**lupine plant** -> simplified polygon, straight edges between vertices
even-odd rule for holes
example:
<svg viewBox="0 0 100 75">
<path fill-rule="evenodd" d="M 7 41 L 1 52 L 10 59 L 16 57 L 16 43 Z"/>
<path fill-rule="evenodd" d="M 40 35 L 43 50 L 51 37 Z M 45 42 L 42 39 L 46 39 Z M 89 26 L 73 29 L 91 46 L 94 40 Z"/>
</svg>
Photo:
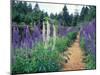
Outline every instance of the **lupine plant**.
<svg viewBox="0 0 100 75">
<path fill-rule="evenodd" d="M 81 39 L 80 40 L 80 46 L 81 46 L 83 50 L 85 50 L 86 59 L 85 60 L 86 64 L 86 68 L 89 69 L 95 69 L 96 67 L 96 20 L 95 19 L 93 20 L 83 27 L 81 28 L 80 35 Z"/>
<path fill-rule="evenodd" d="M 61 56 L 60 57 L 60 52 L 62 52 L 69 47 L 74 40 L 75 40 L 77 31 L 73 30 L 76 28 L 70 27 L 64 27 L 62 26 L 56 27 L 56 25 L 52 24 L 54 25 L 49 24 L 48 20 L 46 24 L 46 26 L 43 22 L 43 26 L 42 28 L 44 29 L 39 29 L 41 28 L 37 25 L 32 26 L 34 27 L 29 27 L 28 25 L 24 25 L 22 29 L 21 33 L 19 33 L 20 29 L 18 26 L 14 27 L 13 32 L 14 33 L 13 36 L 14 36 L 13 39 L 14 41 L 13 42 L 17 41 L 17 42 L 16 46 L 21 46 L 19 47 L 14 47 L 16 48 L 12 50 L 16 50 L 16 52 L 14 56 L 15 56 L 15 63 L 14 61 L 12 69 L 13 73 L 21 73 L 38 72 L 47 72 L 58 71 L 62 69 L 61 64 L 63 60 Z M 16 35 L 18 37 L 15 37 L 15 33 Z M 18 39 L 15 39 L 16 38 Z"/>
<path fill-rule="evenodd" d="M 13 43 L 12 47 L 14 48 L 17 48 L 19 45 L 19 31 L 17 26 L 13 26 L 12 31 L 12 45 Z"/>
</svg>

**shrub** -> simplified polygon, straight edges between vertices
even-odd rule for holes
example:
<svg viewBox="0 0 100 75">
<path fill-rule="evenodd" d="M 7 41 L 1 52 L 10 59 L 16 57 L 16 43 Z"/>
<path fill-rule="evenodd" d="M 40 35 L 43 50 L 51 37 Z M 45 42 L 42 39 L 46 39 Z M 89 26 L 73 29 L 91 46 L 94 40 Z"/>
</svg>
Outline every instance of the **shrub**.
<svg viewBox="0 0 100 75">
<path fill-rule="evenodd" d="M 57 51 L 58 50 L 60 52 L 62 52 L 69 47 L 76 38 L 77 33 L 75 32 L 69 32 L 67 36 L 65 37 L 57 37 L 56 44 L 55 46 Z"/>
<path fill-rule="evenodd" d="M 66 46 L 66 39 L 62 37 L 61 39 L 61 37 L 57 37 L 55 46 L 55 50 L 60 51 L 58 52 L 63 52 L 65 50 Z"/>
<path fill-rule="evenodd" d="M 32 59 L 24 58 L 18 56 L 16 57 L 16 61 L 12 66 L 12 73 L 15 74 L 24 73 L 28 73 L 33 71 L 33 65 L 34 65 L 31 60 Z"/>
<path fill-rule="evenodd" d="M 40 43 L 37 43 L 34 49 L 37 50 L 44 50 L 44 43 L 42 42 L 38 42 Z"/>
<path fill-rule="evenodd" d="M 12 74 L 26 73 L 33 72 L 33 65 L 34 65 L 31 58 L 32 58 L 32 49 L 27 49 L 29 48 L 25 49 L 27 48 L 16 48 L 15 50 L 14 48 L 15 54 L 13 56 L 12 64 L 11 68 L 12 70 Z"/>
<path fill-rule="evenodd" d="M 80 47 L 83 49 L 85 49 L 85 43 L 84 38 L 81 38 L 80 43 Z"/>
<path fill-rule="evenodd" d="M 34 68 L 34 72 L 48 72 L 59 71 L 61 68 L 61 64 L 60 63 L 62 59 L 61 58 L 58 52 L 54 50 L 55 51 L 47 50 L 43 49 L 45 50 L 37 50 L 33 51 L 33 57 L 32 61 L 35 62 L 33 68 Z"/>
<path fill-rule="evenodd" d="M 86 67 L 85 65 L 86 69 L 96 69 L 96 59 L 94 55 L 90 54 L 89 54 L 85 57 L 87 58 L 83 61 L 86 63 Z"/>
<path fill-rule="evenodd" d="M 34 71 L 35 72 L 48 72 L 59 71 L 61 68 L 61 63 L 62 59 L 61 56 L 60 56 L 58 51 L 54 50 L 45 49 L 43 45 L 44 45 L 44 44 L 40 42 L 41 43 L 36 44 L 38 45 L 36 46 L 34 51 L 33 52 L 32 60 L 34 63 L 34 67 L 33 65 Z"/>
<path fill-rule="evenodd" d="M 66 47 L 69 48 L 67 47 L 71 46 L 71 44 L 75 41 L 77 34 L 76 32 L 69 32 L 66 37 Z"/>
<path fill-rule="evenodd" d="M 61 68 L 61 64 L 62 60 L 63 60 L 58 51 L 45 49 L 44 50 L 43 43 L 38 43 L 40 44 L 37 44 L 35 48 L 32 52 L 32 56 L 30 57 L 26 57 L 27 54 L 24 55 L 22 52 L 16 55 L 16 60 L 14 64 L 13 64 L 11 68 L 12 68 L 12 72 L 13 74 L 26 73 L 42 72 L 48 72 L 59 71 Z M 24 50 L 23 48 L 22 50 Z M 19 50 L 18 51 L 19 53 Z"/>
<path fill-rule="evenodd" d="M 67 36 L 66 41 L 66 46 L 67 48 L 71 45 L 72 41 L 71 43 L 72 39 L 71 41 Z"/>
<path fill-rule="evenodd" d="M 69 40 L 71 40 L 72 43 L 76 38 L 77 33 L 75 32 L 69 32 L 67 36 Z"/>
</svg>

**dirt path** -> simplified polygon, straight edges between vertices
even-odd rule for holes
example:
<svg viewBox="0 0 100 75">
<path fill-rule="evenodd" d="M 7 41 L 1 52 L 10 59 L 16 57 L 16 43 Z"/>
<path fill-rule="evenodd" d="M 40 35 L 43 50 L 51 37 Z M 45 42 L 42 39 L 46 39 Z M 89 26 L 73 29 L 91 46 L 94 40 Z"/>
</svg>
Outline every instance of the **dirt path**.
<svg viewBox="0 0 100 75">
<path fill-rule="evenodd" d="M 85 66 L 83 62 L 82 63 L 83 57 L 83 53 L 79 45 L 79 41 L 80 39 L 79 34 L 78 32 L 77 38 L 70 48 L 67 48 L 69 49 L 65 51 L 64 54 L 65 56 L 69 54 L 67 53 L 70 53 L 69 58 L 70 59 L 66 62 L 64 62 L 63 67 L 64 65 L 63 69 L 64 71 L 69 70 L 79 70 L 84 69 Z M 67 57 L 63 57 L 66 58 L 67 60 Z"/>
</svg>

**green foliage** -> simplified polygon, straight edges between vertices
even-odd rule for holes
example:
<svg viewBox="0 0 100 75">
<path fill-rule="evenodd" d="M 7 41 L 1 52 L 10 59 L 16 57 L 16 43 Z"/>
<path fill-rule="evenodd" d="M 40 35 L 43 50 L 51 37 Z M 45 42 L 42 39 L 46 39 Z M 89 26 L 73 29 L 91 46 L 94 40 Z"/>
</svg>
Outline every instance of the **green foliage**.
<svg viewBox="0 0 100 75">
<path fill-rule="evenodd" d="M 58 52 L 63 52 L 65 50 L 66 46 L 66 38 L 57 37 L 56 41 L 55 50 L 60 51 Z"/>
<path fill-rule="evenodd" d="M 55 50 L 59 50 L 57 51 L 62 52 L 70 46 L 76 38 L 77 33 L 75 32 L 69 32 L 67 36 L 65 37 L 57 37 L 56 43 L 55 48 L 56 46 Z"/>
<path fill-rule="evenodd" d="M 70 32 L 67 34 L 66 43 L 66 47 L 68 48 L 75 40 L 77 36 L 77 32 Z"/>
<path fill-rule="evenodd" d="M 63 18 L 64 24 L 65 26 L 69 26 L 70 25 L 69 22 L 69 16 L 70 18 L 69 13 L 67 9 L 66 4 L 63 9 Z"/>
<path fill-rule="evenodd" d="M 69 18 L 70 27 L 71 26 L 73 26 L 74 15 L 72 13 Z M 76 20 L 76 22 L 77 22 L 77 21 Z"/>
<path fill-rule="evenodd" d="M 66 26 L 77 26 L 77 22 L 78 23 L 85 21 L 89 21 L 93 19 L 94 18 L 96 18 L 96 7 L 94 6 L 83 6 L 82 10 L 81 11 L 80 16 L 79 13 L 76 14 L 77 11 L 78 13 L 77 9 L 74 16 L 73 14 L 70 15 L 69 13 L 66 5 L 65 4 L 61 12 L 62 13 L 55 14 L 51 13 L 50 16 L 49 16 L 47 12 L 41 11 L 38 3 L 35 4 L 34 8 L 32 8 L 31 2 L 29 5 L 27 2 L 21 1 L 16 1 L 12 0 L 12 12 L 11 10 L 12 14 L 12 21 L 18 23 L 19 25 L 22 21 L 23 22 L 30 25 L 30 23 L 35 24 L 42 25 L 43 21 L 47 21 L 47 19 L 54 21 L 54 24 L 58 25 L 60 24 Z"/>
<path fill-rule="evenodd" d="M 51 12 L 50 17 L 51 19 L 55 19 L 55 15 L 52 13 Z"/>
<path fill-rule="evenodd" d="M 33 72 L 33 67 L 35 65 L 31 62 L 33 61 L 28 58 L 24 58 L 19 56 L 16 56 L 16 61 L 13 65 L 12 63 L 12 72 L 13 74 L 24 73 L 28 73 Z"/>
<path fill-rule="evenodd" d="M 48 72 L 59 71 L 61 68 L 61 63 L 60 65 L 61 59 L 61 58 L 58 52 L 54 50 L 53 51 L 51 50 L 47 50 L 43 49 L 45 50 L 37 50 L 33 51 L 33 60 L 35 63 L 34 68 L 34 72 Z"/>
<path fill-rule="evenodd" d="M 95 18 L 96 18 L 96 6 L 90 6 L 89 9 L 88 20 L 90 21 Z"/>
<path fill-rule="evenodd" d="M 40 42 L 36 44 L 35 49 L 36 50 L 44 50 L 44 43 L 42 42 Z"/>
<path fill-rule="evenodd" d="M 33 22 L 32 20 L 31 13 L 29 13 L 25 16 L 24 21 L 26 24 L 29 24 Z"/>
<path fill-rule="evenodd" d="M 40 18 L 41 12 L 38 4 L 36 2 L 36 4 L 32 13 L 33 15 L 32 14 L 33 18 L 33 21 L 36 22 L 37 25 L 40 20 Z"/>
<path fill-rule="evenodd" d="M 84 52 L 85 57 L 86 56 L 90 53 L 86 48 L 84 37 L 83 36 L 80 40 L 80 46 Z"/>
<path fill-rule="evenodd" d="M 81 38 L 80 43 L 80 47 L 83 49 L 85 49 L 85 43 L 84 38 Z"/>
<path fill-rule="evenodd" d="M 23 22 L 27 24 L 34 23 L 32 24 L 36 23 L 34 24 L 40 24 L 40 21 L 41 23 L 44 19 L 44 17 L 48 17 L 48 14 L 40 10 L 38 3 L 36 3 L 34 8 L 32 10 L 32 5 L 27 3 L 25 0 L 25 2 L 19 1 L 15 1 L 13 0 L 12 3 L 12 21 L 18 23 L 19 25 L 22 21 Z"/>
<path fill-rule="evenodd" d="M 96 18 L 96 6 L 86 6 L 82 8 L 79 19 L 79 22 L 90 21 L 95 18 Z"/>
<path fill-rule="evenodd" d="M 78 32 L 69 32 L 67 36 L 68 36 L 69 39 L 73 41 L 74 40 L 75 40 L 77 36 L 76 37 L 77 33 Z"/>
<path fill-rule="evenodd" d="M 13 0 L 12 3 L 12 14 L 13 18 L 12 16 L 12 21 L 17 22 L 17 23 L 24 22 L 24 18 L 26 14 L 28 11 L 27 3 L 25 2 L 19 1 L 21 2 L 16 1 L 16 2 Z"/>
<path fill-rule="evenodd" d="M 72 41 L 73 40 L 70 40 L 67 36 L 66 41 L 66 49 L 71 45 Z"/>
<path fill-rule="evenodd" d="M 32 56 L 32 50 L 31 49 L 21 48 L 17 48 L 16 50 L 15 48 L 15 53 L 16 53 L 14 57 L 13 58 L 13 62 L 11 67 L 12 73 L 13 74 L 26 73 L 28 73 L 33 72 L 33 68 L 34 64 L 33 64 L 31 56 Z"/>
<path fill-rule="evenodd" d="M 87 49 L 86 51 L 85 45 L 85 42 L 83 37 L 80 41 L 80 45 L 83 50 L 85 50 L 84 52 L 85 56 L 84 62 L 85 64 L 85 68 L 88 69 L 95 69 L 96 67 L 96 58 L 92 53 L 91 55 L 91 51 L 90 53 Z"/>
<path fill-rule="evenodd" d="M 96 69 L 96 60 L 95 56 L 91 55 L 93 54 L 89 54 L 85 57 L 87 58 L 83 61 L 86 63 L 86 69 Z"/>
<path fill-rule="evenodd" d="M 83 7 L 80 14 L 80 21 L 84 21 L 86 16 L 87 16 L 89 10 L 87 6 L 85 8 L 83 5 Z"/>
<path fill-rule="evenodd" d="M 62 60 L 63 60 L 58 51 L 54 50 L 48 50 L 43 47 L 43 43 L 39 43 L 37 44 L 35 49 L 31 49 L 33 50 L 31 52 L 26 50 L 25 52 L 25 49 L 17 49 L 17 53 L 15 61 L 15 63 L 11 65 L 13 66 L 11 67 L 12 69 L 12 73 L 15 74 L 24 73 L 28 73 L 43 72 L 47 72 L 60 71 L 61 67 L 61 64 Z M 31 55 L 29 58 L 29 53 L 31 53 Z"/>
<path fill-rule="evenodd" d="M 68 48 L 71 44 L 74 39 L 75 41 L 76 35 L 76 33 L 75 32 L 71 32 L 64 38 L 65 37 L 60 38 L 62 37 L 57 37 L 55 48 L 54 50 L 45 49 L 44 46 L 45 45 L 41 42 L 37 44 L 36 45 L 34 49 L 32 49 L 32 51 L 28 49 L 29 50 L 25 49 L 17 49 L 16 52 L 17 50 L 16 60 L 14 64 L 12 66 L 12 73 L 23 73 L 38 72 L 47 72 L 60 71 L 62 67 L 61 66 L 61 62 L 63 61 L 62 57 L 61 57 L 59 52 L 62 52 L 66 49 L 64 48 Z"/>
<path fill-rule="evenodd" d="M 77 14 L 73 17 L 72 26 L 77 26 L 78 21 L 79 17 L 79 15 Z"/>
</svg>

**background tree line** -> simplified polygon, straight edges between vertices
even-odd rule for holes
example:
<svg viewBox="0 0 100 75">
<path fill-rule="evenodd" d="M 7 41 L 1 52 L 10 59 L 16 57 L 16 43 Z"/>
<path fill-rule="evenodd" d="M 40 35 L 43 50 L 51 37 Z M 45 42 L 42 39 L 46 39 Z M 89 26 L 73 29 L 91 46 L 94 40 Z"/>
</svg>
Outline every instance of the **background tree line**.
<svg viewBox="0 0 100 75">
<path fill-rule="evenodd" d="M 24 23 L 28 25 L 34 25 L 34 24 L 38 25 L 42 25 L 43 21 L 49 20 L 51 24 L 52 23 L 59 25 L 59 24 L 65 26 L 75 26 L 79 23 L 86 21 L 89 21 L 96 17 L 96 7 L 94 6 L 83 6 L 81 11 L 80 14 L 79 14 L 77 10 L 76 10 L 74 14 L 69 14 L 68 10 L 66 5 L 65 4 L 62 10 L 58 15 L 57 13 L 55 14 L 51 13 L 49 16 L 48 13 L 41 10 L 40 9 L 39 5 L 37 2 L 34 7 L 35 8 L 32 8 L 32 4 L 31 3 L 29 4 L 26 2 L 19 1 L 15 1 L 13 0 L 12 3 L 12 22 L 15 22 L 19 24 L 19 25 Z"/>
</svg>

